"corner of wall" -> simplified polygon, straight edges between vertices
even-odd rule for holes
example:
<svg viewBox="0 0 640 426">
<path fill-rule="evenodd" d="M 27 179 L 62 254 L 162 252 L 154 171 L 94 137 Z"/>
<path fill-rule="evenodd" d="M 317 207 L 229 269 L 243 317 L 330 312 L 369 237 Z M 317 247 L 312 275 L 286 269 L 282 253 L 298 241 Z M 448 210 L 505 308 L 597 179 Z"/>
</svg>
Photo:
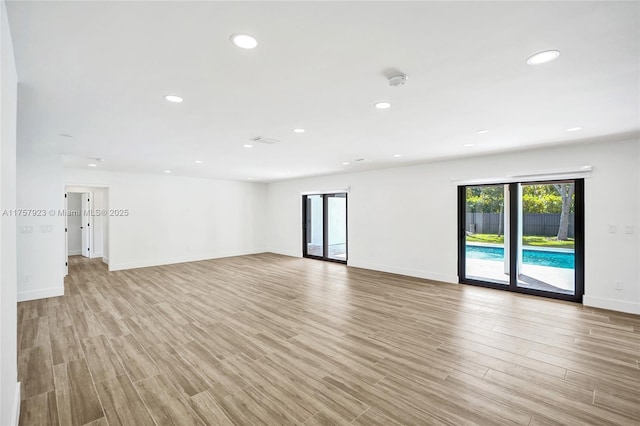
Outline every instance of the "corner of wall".
<svg viewBox="0 0 640 426">
<path fill-rule="evenodd" d="M 21 382 L 16 382 L 16 388 L 11 416 L 11 426 L 19 426 L 20 411 L 21 403 Z"/>
</svg>

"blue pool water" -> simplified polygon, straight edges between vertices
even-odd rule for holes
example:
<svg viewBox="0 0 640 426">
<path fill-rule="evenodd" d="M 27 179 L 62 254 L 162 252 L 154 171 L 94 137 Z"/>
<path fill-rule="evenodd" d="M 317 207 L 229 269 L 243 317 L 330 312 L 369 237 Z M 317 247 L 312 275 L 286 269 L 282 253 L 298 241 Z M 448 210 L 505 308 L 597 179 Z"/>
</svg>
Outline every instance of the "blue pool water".
<svg viewBox="0 0 640 426">
<path fill-rule="evenodd" d="M 569 269 L 574 269 L 574 252 L 560 252 L 525 249 L 523 251 L 523 263 L 528 264 Z M 500 247 L 466 245 L 466 254 L 467 258 L 499 261 L 504 261 L 504 248 Z"/>
</svg>

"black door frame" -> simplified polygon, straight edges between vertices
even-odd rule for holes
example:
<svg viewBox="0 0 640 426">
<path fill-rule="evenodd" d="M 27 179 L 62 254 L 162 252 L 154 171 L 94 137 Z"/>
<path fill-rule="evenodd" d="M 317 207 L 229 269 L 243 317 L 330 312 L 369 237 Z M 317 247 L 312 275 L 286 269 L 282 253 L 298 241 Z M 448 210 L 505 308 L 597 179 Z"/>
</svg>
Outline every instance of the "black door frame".
<svg viewBox="0 0 640 426">
<path fill-rule="evenodd" d="M 509 270 L 509 284 L 501 284 L 485 281 L 466 278 L 466 187 L 481 186 L 488 186 L 493 184 L 483 185 L 479 184 L 458 186 L 458 269 L 459 283 L 485 287 L 569 301 L 582 303 L 584 292 L 584 179 L 580 178 L 554 181 L 558 182 L 569 180 L 573 181 L 575 185 L 574 190 L 575 201 L 574 206 L 574 239 L 575 245 L 574 250 L 574 281 L 575 295 L 570 295 L 550 292 L 517 286 L 517 258 L 516 254 L 518 250 L 518 233 L 512 231 L 517 229 L 519 218 L 518 209 L 513 207 L 519 204 L 517 184 L 547 184 L 555 180 L 546 180 L 535 182 L 523 182 L 499 183 L 494 185 L 509 185 L 509 218 L 511 230 L 509 234 L 509 251 L 510 255 Z"/>
<path fill-rule="evenodd" d="M 302 196 L 302 200 L 303 250 L 303 257 L 308 258 L 346 264 L 348 259 L 348 192 L 335 192 L 337 193 L 313 194 L 306 194 Z M 328 255 L 329 246 L 328 245 L 328 205 L 327 198 L 344 194 L 345 202 L 345 260 L 330 258 Z M 308 221 L 308 214 L 310 207 L 309 196 L 320 196 L 322 199 L 322 204 L 323 218 L 322 222 L 323 246 L 323 256 L 310 255 L 307 248 L 310 229 Z"/>
</svg>

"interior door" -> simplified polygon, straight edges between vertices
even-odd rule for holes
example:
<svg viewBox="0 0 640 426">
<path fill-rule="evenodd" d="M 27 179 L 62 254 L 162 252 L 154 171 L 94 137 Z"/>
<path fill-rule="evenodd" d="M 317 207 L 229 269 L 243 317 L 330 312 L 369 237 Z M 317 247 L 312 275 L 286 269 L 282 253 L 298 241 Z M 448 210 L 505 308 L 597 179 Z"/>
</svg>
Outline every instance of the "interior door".
<svg viewBox="0 0 640 426">
<path fill-rule="evenodd" d="M 82 193 L 81 214 L 82 221 L 81 224 L 82 256 L 90 258 L 91 256 L 91 216 L 90 212 L 91 208 L 91 193 Z"/>
</svg>

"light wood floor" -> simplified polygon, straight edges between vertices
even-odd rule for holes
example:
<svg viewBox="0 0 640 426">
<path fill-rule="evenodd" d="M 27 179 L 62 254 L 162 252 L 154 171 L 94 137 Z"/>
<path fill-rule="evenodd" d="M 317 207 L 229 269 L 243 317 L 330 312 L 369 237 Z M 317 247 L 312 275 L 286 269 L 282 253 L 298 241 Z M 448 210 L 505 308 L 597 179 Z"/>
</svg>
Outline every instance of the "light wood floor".
<svg viewBox="0 0 640 426">
<path fill-rule="evenodd" d="M 640 413 L 640 318 L 562 302 L 461 285 L 444 284 L 352 268 L 339 264 L 265 254 L 109 273 L 99 260 L 72 259 L 64 297 L 19 303 L 19 379 L 22 383 L 21 425 L 232 425 L 438 425 L 442 424 L 605 425 L 639 425 Z"/>
</svg>

